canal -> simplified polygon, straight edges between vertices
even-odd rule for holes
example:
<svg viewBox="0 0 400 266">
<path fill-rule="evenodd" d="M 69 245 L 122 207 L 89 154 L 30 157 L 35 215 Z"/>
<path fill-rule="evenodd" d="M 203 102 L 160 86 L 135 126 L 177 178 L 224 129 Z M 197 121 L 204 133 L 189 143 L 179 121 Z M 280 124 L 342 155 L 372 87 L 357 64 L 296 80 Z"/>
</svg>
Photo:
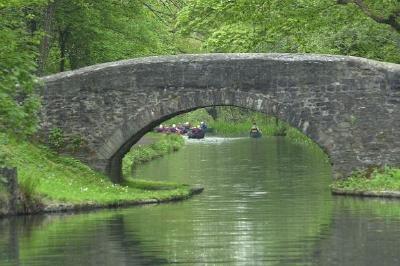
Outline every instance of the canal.
<svg viewBox="0 0 400 266">
<path fill-rule="evenodd" d="M 279 137 L 258 139 L 241 138 L 233 139 L 211 138 L 200 141 L 189 141 L 181 151 L 150 162 L 136 169 L 133 178 L 199 184 L 205 187 L 204 192 L 187 201 L 115 210 L 105 210 L 87 213 L 28 216 L 0 220 L 0 265 L 174 265 L 353 265 L 400 265 L 400 200 L 367 199 L 331 196 L 329 189 L 331 179 L 329 162 L 321 154 L 312 149 Z"/>
</svg>

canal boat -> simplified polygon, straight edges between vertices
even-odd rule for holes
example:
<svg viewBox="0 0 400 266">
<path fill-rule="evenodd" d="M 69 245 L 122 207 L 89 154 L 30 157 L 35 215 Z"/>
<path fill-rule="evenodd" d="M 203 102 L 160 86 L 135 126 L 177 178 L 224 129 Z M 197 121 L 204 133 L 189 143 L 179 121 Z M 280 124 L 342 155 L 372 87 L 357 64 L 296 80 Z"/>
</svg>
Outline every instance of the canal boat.
<svg viewBox="0 0 400 266">
<path fill-rule="evenodd" d="M 204 131 L 199 128 L 193 128 L 192 130 L 188 132 L 188 135 L 187 133 L 189 139 L 203 139 L 205 136 L 205 131 Z"/>
<path fill-rule="evenodd" d="M 250 131 L 250 137 L 253 138 L 258 138 L 262 137 L 262 133 L 261 132 L 257 130 L 258 131 Z"/>
</svg>

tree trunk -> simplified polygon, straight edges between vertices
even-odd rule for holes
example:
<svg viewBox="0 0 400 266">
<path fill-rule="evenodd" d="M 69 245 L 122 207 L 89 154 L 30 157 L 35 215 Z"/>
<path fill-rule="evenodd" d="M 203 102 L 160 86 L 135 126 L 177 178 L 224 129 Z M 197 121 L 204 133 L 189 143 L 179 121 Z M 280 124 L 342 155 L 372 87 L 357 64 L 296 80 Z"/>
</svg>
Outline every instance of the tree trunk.
<svg viewBox="0 0 400 266">
<path fill-rule="evenodd" d="M 66 46 L 68 31 L 66 30 L 59 30 L 59 40 L 60 58 L 60 72 L 61 72 L 65 71 L 66 53 L 65 55 L 66 50 Z"/>
<path fill-rule="evenodd" d="M 38 69 L 38 75 L 41 76 L 45 74 L 46 65 L 51 46 L 52 37 L 53 33 L 53 29 L 55 14 L 55 2 L 50 2 L 46 8 L 45 9 L 42 16 L 43 26 L 44 35 L 43 36 L 39 46 Z"/>
</svg>

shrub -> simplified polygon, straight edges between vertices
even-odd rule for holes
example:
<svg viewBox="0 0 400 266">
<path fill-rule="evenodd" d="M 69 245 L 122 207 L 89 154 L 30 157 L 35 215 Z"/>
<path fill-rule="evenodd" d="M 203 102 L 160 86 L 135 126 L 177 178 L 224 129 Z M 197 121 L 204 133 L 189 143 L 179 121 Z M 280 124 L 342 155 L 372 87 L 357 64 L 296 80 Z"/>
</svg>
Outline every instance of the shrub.
<svg viewBox="0 0 400 266">
<path fill-rule="evenodd" d="M 54 150 L 59 152 L 60 151 L 65 147 L 65 138 L 62 129 L 58 128 L 52 128 L 49 134 L 49 139 L 48 143 L 51 149 L 52 148 Z"/>
<path fill-rule="evenodd" d="M 19 181 L 19 187 L 20 191 L 28 202 L 34 201 L 35 197 L 35 196 L 37 193 L 37 188 L 39 185 L 39 179 L 35 179 L 35 178 L 30 177 Z"/>
</svg>

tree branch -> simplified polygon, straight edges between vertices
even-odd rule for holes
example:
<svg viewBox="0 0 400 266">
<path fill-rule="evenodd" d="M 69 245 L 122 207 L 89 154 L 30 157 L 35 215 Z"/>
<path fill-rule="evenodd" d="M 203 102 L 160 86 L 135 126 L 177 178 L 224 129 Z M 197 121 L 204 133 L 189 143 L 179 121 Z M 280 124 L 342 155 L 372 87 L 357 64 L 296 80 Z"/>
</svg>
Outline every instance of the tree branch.
<svg viewBox="0 0 400 266">
<path fill-rule="evenodd" d="M 160 15 L 161 12 L 157 10 L 156 10 L 150 5 L 144 2 L 143 1 L 143 5 L 151 11 L 161 22 L 167 26 L 169 26 L 169 25 Z"/>
<path fill-rule="evenodd" d="M 400 16 L 400 9 L 396 10 L 391 14 L 387 17 L 383 17 L 376 14 L 371 11 L 367 5 L 363 0 L 337 0 L 337 4 L 340 4 L 345 5 L 351 3 L 352 3 L 358 6 L 361 11 L 366 15 L 378 23 L 382 24 L 386 24 L 390 26 L 395 30 L 400 33 L 400 24 L 397 20 Z"/>
</svg>

